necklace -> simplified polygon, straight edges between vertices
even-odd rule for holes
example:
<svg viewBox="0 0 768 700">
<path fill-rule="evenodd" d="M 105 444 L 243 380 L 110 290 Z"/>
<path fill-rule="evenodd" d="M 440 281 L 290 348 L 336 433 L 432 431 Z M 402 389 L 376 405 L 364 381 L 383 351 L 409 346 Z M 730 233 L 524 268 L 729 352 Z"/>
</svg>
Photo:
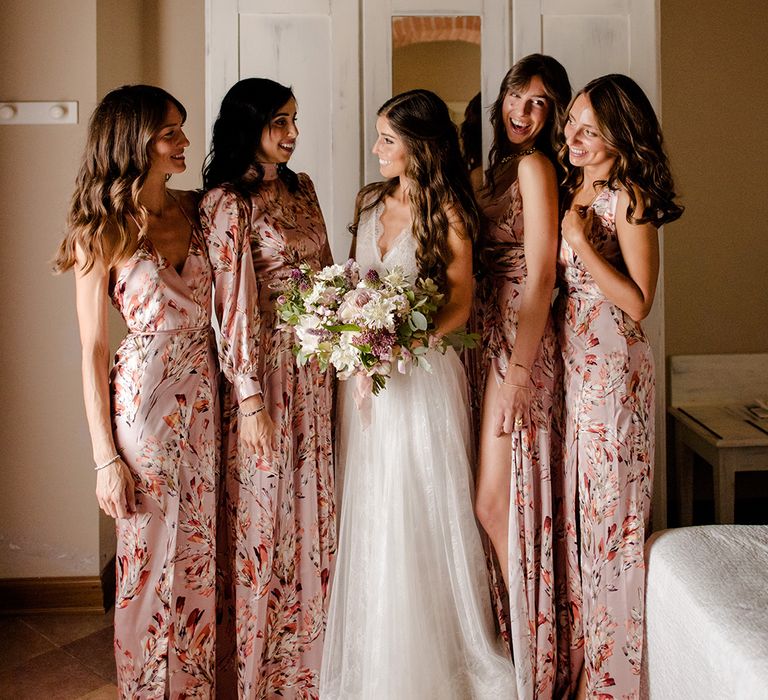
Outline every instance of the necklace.
<svg viewBox="0 0 768 700">
<path fill-rule="evenodd" d="M 500 162 L 501 165 L 506 164 L 506 163 L 534 153 L 537 150 L 535 146 L 534 146 L 517 153 L 510 154 L 502 158 Z"/>
</svg>

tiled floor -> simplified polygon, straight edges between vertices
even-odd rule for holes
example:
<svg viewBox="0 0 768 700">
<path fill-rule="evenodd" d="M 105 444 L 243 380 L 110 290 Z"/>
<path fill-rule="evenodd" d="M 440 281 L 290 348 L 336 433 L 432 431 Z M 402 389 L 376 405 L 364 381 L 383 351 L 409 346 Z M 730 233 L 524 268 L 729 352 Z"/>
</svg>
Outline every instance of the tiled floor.
<svg viewBox="0 0 768 700">
<path fill-rule="evenodd" d="M 117 698 L 116 678 L 112 639 L 112 611 L 107 614 L 47 614 L 0 617 L 0 700 L 113 700 Z"/>
</svg>

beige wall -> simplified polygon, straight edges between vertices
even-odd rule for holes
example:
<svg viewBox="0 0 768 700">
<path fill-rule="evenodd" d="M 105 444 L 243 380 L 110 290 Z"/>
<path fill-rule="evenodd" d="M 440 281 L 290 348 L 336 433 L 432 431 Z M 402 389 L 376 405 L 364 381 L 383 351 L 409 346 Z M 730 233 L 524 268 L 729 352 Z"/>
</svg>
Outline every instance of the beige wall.
<svg viewBox="0 0 768 700">
<path fill-rule="evenodd" d="M 201 170 L 205 151 L 205 41 L 204 0 L 143 0 L 142 42 L 144 81 L 163 87 L 183 103 L 188 113 L 185 131 L 191 143 L 187 151 L 188 170 L 182 175 L 176 176 L 171 180 L 170 186 L 181 189 L 194 189 L 202 186 Z"/>
<path fill-rule="evenodd" d="M 0 403 L 7 417 L 0 422 L 2 489 L 0 493 L 0 578 L 42 576 L 96 575 L 113 550 L 112 523 L 101 521 L 93 492 L 95 479 L 80 387 L 80 360 L 72 275 L 52 277 L 48 263 L 60 238 L 91 111 L 99 98 L 114 86 L 137 81 L 158 83 L 180 98 L 190 112 L 188 123 L 190 171 L 171 182 L 178 188 L 198 187 L 204 147 L 204 1 L 194 0 L 4 0 L 0 39 L 0 100 L 78 100 L 78 125 L 0 125 L 0 253 L 4 272 L 0 275 L 1 325 Z M 113 341 L 121 336 L 120 321 L 116 318 Z"/>
<path fill-rule="evenodd" d="M 681 220 L 664 229 L 667 354 L 768 352 L 768 217 L 765 210 L 768 203 L 768 57 L 766 50 L 768 15 L 765 0 L 741 0 L 732 4 L 716 0 L 667 0 L 661 3 L 662 116 L 665 135 L 681 195 L 688 208 Z"/>
<path fill-rule="evenodd" d="M 72 277 L 52 277 L 48 263 L 60 238 L 86 122 L 96 96 L 96 1 L 4 0 L 0 48 L 0 99 L 29 100 L 78 100 L 81 122 L 75 125 L 0 125 L 0 241 L 2 314 L 0 400 L 5 417 L 0 423 L 3 487 L 0 491 L 0 577 L 98 573 L 98 517 L 91 491 L 94 477 L 81 397 L 77 329 L 75 323 Z"/>
<path fill-rule="evenodd" d="M 0 405 L 5 413 L 0 425 L 2 489 L 0 493 L 0 577 L 91 575 L 99 572 L 99 516 L 93 492 L 94 476 L 80 390 L 79 355 L 72 276 L 51 277 L 47 264 L 60 237 L 89 114 L 98 98 L 114 85 L 140 80 L 157 83 L 176 95 L 188 108 L 189 172 L 171 181 L 177 187 L 198 187 L 204 144 L 204 1 L 198 0 L 5 0 L 0 39 L 0 99 L 35 100 L 68 99 L 80 101 L 80 123 L 73 126 L 0 126 L 0 251 L 1 259 Z M 768 68 L 764 48 L 768 19 L 763 0 L 744 0 L 727 6 L 719 0 L 669 0 L 661 5 L 663 123 L 679 186 L 688 209 L 682 220 L 665 228 L 667 353 L 767 351 L 765 272 L 768 253 L 765 114 L 768 109 Z M 109 537 L 101 542 L 102 558 L 109 555 Z"/>
</svg>

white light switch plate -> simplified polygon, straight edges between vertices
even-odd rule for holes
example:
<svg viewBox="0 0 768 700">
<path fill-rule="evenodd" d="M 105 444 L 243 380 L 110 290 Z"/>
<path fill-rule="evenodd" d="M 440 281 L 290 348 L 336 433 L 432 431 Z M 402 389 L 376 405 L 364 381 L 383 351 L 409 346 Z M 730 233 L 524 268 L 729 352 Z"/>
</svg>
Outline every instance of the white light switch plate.
<svg viewBox="0 0 768 700">
<path fill-rule="evenodd" d="M 7 124 L 72 124 L 78 122 L 78 101 L 60 101 L 46 102 L 40 101 L 6 102 L 0 101 L 0 125 Z"/>
</svg>

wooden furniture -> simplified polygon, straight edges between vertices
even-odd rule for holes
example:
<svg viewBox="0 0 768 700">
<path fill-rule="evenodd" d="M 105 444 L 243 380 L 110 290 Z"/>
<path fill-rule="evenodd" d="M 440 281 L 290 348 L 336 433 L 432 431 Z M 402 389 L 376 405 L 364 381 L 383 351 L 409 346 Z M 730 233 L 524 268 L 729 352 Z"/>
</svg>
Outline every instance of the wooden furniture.
<svg viewBox="0 0 768 700">
<path fill-rule="evenodd" d="M 715 517 L 717 523 L 732 523 L 734 519 L 735 473 L 739 471 L 768 471 L 768 420 L 759 420 L 745 408 L 757 398 L 768 398 L 768 354 L 735 355 L 674 356 L 670 358 L 670 405 L 668 412 L 674 422 L 675 470 L 681 525 L 690 525 L 692 521 L 692 495 L 694 453 L 713 466 Z"/>
</svg>

